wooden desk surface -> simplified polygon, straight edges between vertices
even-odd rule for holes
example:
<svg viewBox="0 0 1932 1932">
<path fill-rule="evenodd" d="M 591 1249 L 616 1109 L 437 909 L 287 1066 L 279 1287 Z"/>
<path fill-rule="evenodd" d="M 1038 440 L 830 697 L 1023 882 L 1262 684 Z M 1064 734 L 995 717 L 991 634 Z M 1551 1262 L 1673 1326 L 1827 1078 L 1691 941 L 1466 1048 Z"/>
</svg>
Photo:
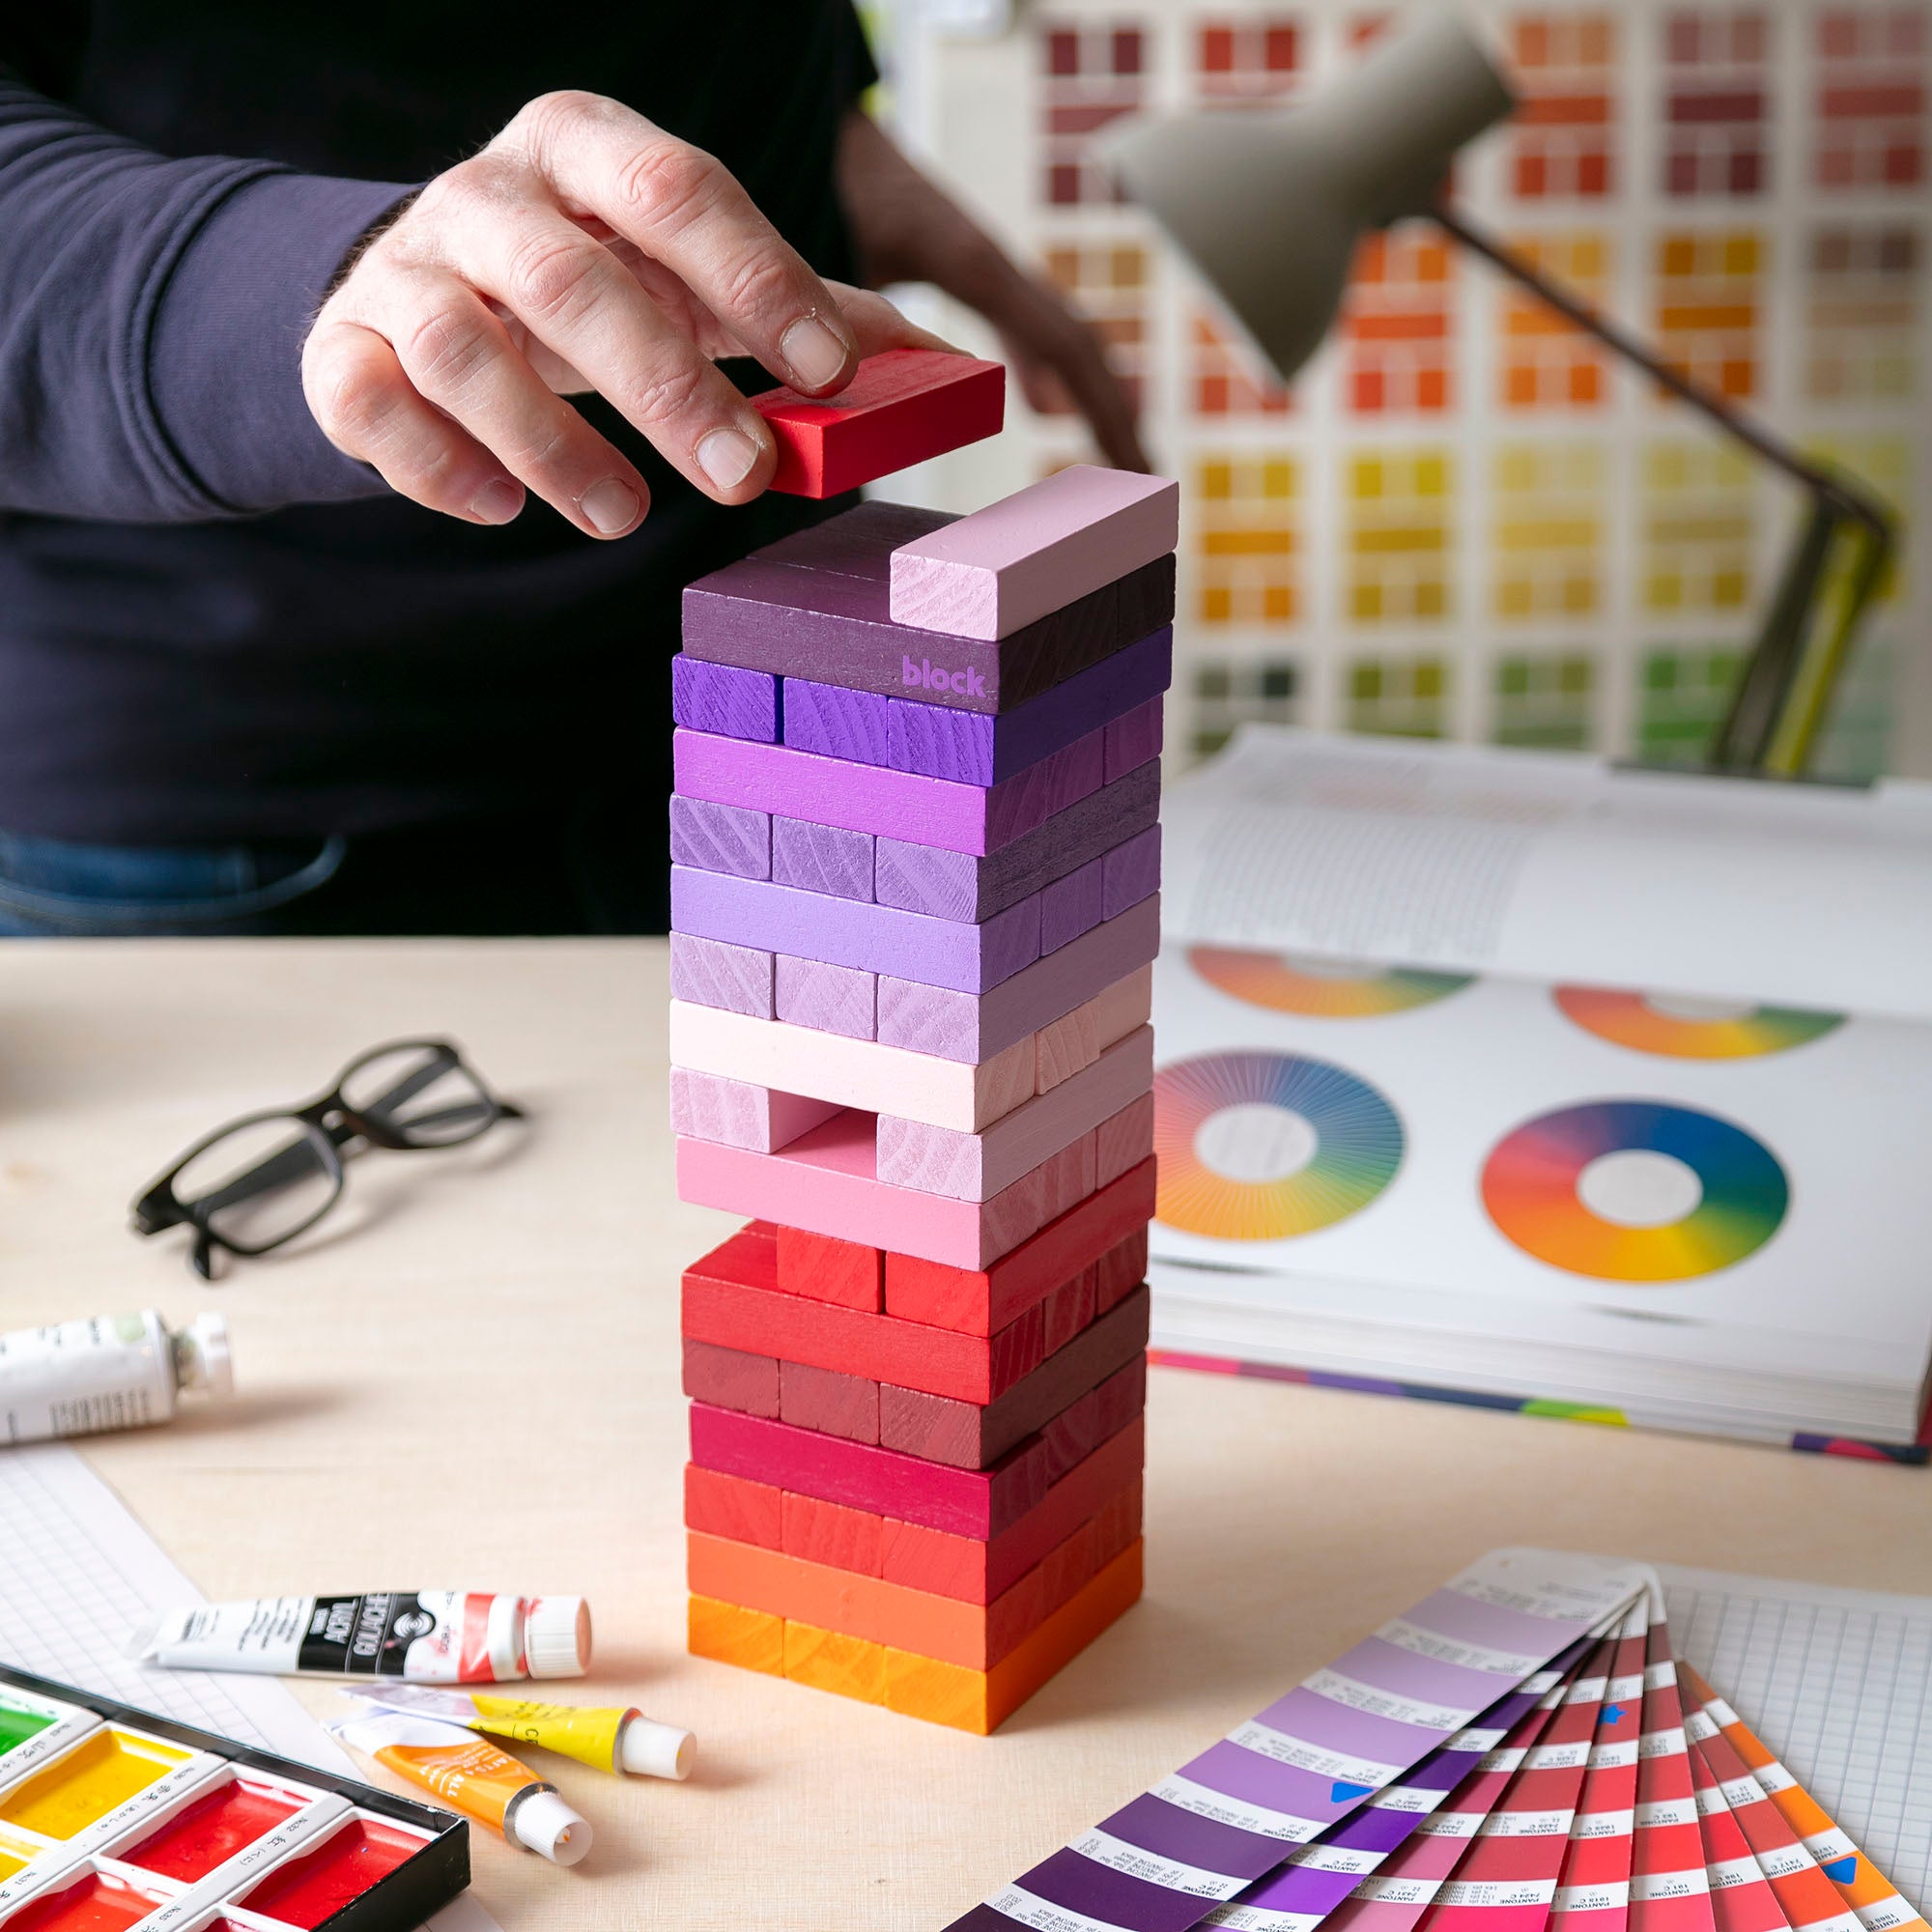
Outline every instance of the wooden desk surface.
<svg viewBox="0 0 1932 1932">
<path fill-rule="evenodd" d="M 212 1597 L 421 1586 L 584 1591 L 597 1616 L 596 1675 L 561 1694 L 641 1707 L 697 1731 L 701 1768 L 690 1785 L 616 1780 L 560 1762 L 559 1778 L 599 1833 L 590 1862 L 564 1873 L 478 1833 L 477 1892 L 512 1930 L 677 1926 L 685 1932 L 929 1932 L 1158 1777 L 1488 1546 L 1533 1543 L 1932 1593 L 1931 1473 L 1167 1371 L 1151 1378 L 1147 1600 L 993 1738 L 981 1741 L 683 1655 L 677 1271 L 730 1225 L 672 1200 L 666 1115 L 666 951 L 660 942 L 98 944 L 0 947 L 0 1327 L 153 1304 L 177 1321 L 212 1306 L 231 1314 L 242 1399 L 159 1429 L 98 1442 L 91 1459 Z M 310 1095 L 355 1052 L 386 1037 L 448 1033 L 536 1120 L 457 1155 L 373 1156 L 355 1165 L 348 1199 L 300 1254 L 246 1266 L 213 1289 L 189 1277 L 178 1236 L 142 1244 L 125 1231 L 127 1202 L 179 1149 L 231 1114 Z M 333 1705 L 328 1687 L 302 1686 L 312 1709 Z"/>
</svg>

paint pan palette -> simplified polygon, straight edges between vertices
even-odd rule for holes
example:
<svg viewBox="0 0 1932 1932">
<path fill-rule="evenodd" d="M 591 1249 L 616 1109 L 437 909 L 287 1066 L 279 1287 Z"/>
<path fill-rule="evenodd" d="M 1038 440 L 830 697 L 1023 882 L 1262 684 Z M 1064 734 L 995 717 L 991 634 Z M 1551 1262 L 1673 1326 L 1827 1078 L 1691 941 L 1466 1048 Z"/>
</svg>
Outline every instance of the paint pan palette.
<svg viewBox="0 0 1932 1932">
<path fill-rule="evenodd" d="M 0 1665 L 0 1925 L 7 1932 L 408 1932 L 463 1891 L 469 1877 L 468 1825 L 455 1815 Z"/>
</svg>

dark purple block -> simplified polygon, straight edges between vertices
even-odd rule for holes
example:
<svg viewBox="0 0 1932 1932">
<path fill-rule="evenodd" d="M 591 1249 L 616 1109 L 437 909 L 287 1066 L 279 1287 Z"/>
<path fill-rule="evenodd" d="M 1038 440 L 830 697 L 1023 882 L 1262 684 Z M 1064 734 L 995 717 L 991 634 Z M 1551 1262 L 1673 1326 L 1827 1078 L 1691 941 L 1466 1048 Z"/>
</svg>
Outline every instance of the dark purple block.
<svg viewBox="0 0 1932 1932">
<path fill-rule="evenodd" d="M 1163 742 L 1163 700 L 1156 696 L 1107 725 L 1103 740 L 1105 775 L 1108 781 L 1160 755 Z"/>
<path fill-rule="evenodd" d="M 873 898 L 874 840 L 871 835 L 780 816 L 772 821 L 770 878 L 776 883 L 848 899 L 869 901 Z"/>
<path fill-rule="evenodd" d="M 879 500 L 869 500 L 778 540 L 750 554 L 756 558 L 889 583 L 891 552 L 959 520 L 954 513 Z"/>
<path fill-rule="evenodd" d="M 886 760 L 895 769 L 988 786 L 1013 775 L 1089 732 L 1106 726 L 1164 693 L 1171 682 L 1173 634 L 1170 626 L 1150 635 L 1016 708 L 991 717 L 906 699 L 890 701 Z M 794 687 L 787 681 L 784 742 L 793 743 L 790 692 Z"/>
<path fill-rule="evenodd" d="M 788 676 L 783 680 L 784 699 L 782 741 L 794 749 L 873 766 L 890 766 L 889 699 L 879 695 Z"/>
<path fill-rule="evenodd" d="M 770 817 L 761 811 L 673 796 L 670 802 L 670 857 L 675 864 L 760 880 L 771 877 L 772 829 Z"/>
<path fill-rule="evenodd" d="M 1045 887 L 1041 894 L 1041 954 L 1057 952 L 1102 922 L 1104 857 L 1096 858 Z"/>
<path fill-rule="evenodd" d="M 671 659 L 673 717 L 677 724 L 710 733 L 769 743 L 779 738 L 778 679 L 764 672 L 705 661 L 681 653 Z"/>
<path fill-rule="evenodd" d="M 882 837 L 877 840 L 874 895 L 879 903 L 943 918 L 977 922 L 1015 902 L 1157 822 L 1160 799 L 1160 767 L 1151 763 L 1092 793 L 996 853 L 978 858 L 936 847 Z"/>
<path fill-rule="evenodd" d="M 1110 919 L 1157 891 L 1160 884 L 1161 861 L 1161 831 L 1157 824 L 1106 853 L 1103 860 L 1103 917 Z"/>
</svg>

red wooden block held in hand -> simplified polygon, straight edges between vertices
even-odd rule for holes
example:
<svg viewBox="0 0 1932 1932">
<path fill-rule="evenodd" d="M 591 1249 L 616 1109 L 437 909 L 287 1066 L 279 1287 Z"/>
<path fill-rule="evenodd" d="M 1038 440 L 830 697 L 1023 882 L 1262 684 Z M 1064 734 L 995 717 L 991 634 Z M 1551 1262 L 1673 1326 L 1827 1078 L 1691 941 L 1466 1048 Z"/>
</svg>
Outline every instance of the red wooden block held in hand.
<svg viewBox="0 0 1932 1932">
<path fill-rule="evenodd" d="M 889 351 L 863 360 L 848 388 L 833 398 L 811 399 L 784 386 L 749 398 L 773 430 L 779 457 L 773 491 L 823 499 L 998 433 L 1004 421 L 1005 373 L 1002 364 L 937 351 L 908 349 Z"/>
</svg>

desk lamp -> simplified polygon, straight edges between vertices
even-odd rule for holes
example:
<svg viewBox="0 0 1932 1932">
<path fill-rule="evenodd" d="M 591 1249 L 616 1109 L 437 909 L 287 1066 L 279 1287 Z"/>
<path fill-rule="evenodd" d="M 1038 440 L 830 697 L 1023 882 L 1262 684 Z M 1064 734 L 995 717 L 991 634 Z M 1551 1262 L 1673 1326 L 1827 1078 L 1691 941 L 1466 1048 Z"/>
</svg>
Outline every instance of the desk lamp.
<svg viewBox="0 0 1932 1932">
<path fill-rule="evenodd" d="M 1810 508 L 1708 757 L 1713 769 L 1785 778 L 1803 775 L 1861 619 L 1879 587 L 1893 537 L 1890 514 L 1853 480 L 1812 461 L 1544 273 L 1441 198 L 1457 151 L 1513 112 L 1516 97 L 1468 27 L 1451 13 L 1435 13 L 1384 40 L 1321 98 L 1278 112 L 1205 112 L 1129 123 L 1106 144 L 1123 185 L 1196 264 L 1283 381 L 1292 378 L 1321 345 L 1340 309 L 1357 244 L 1365 234 L 1409 218 L 1428 218 L 1805 490 Z"/>
</svg>

